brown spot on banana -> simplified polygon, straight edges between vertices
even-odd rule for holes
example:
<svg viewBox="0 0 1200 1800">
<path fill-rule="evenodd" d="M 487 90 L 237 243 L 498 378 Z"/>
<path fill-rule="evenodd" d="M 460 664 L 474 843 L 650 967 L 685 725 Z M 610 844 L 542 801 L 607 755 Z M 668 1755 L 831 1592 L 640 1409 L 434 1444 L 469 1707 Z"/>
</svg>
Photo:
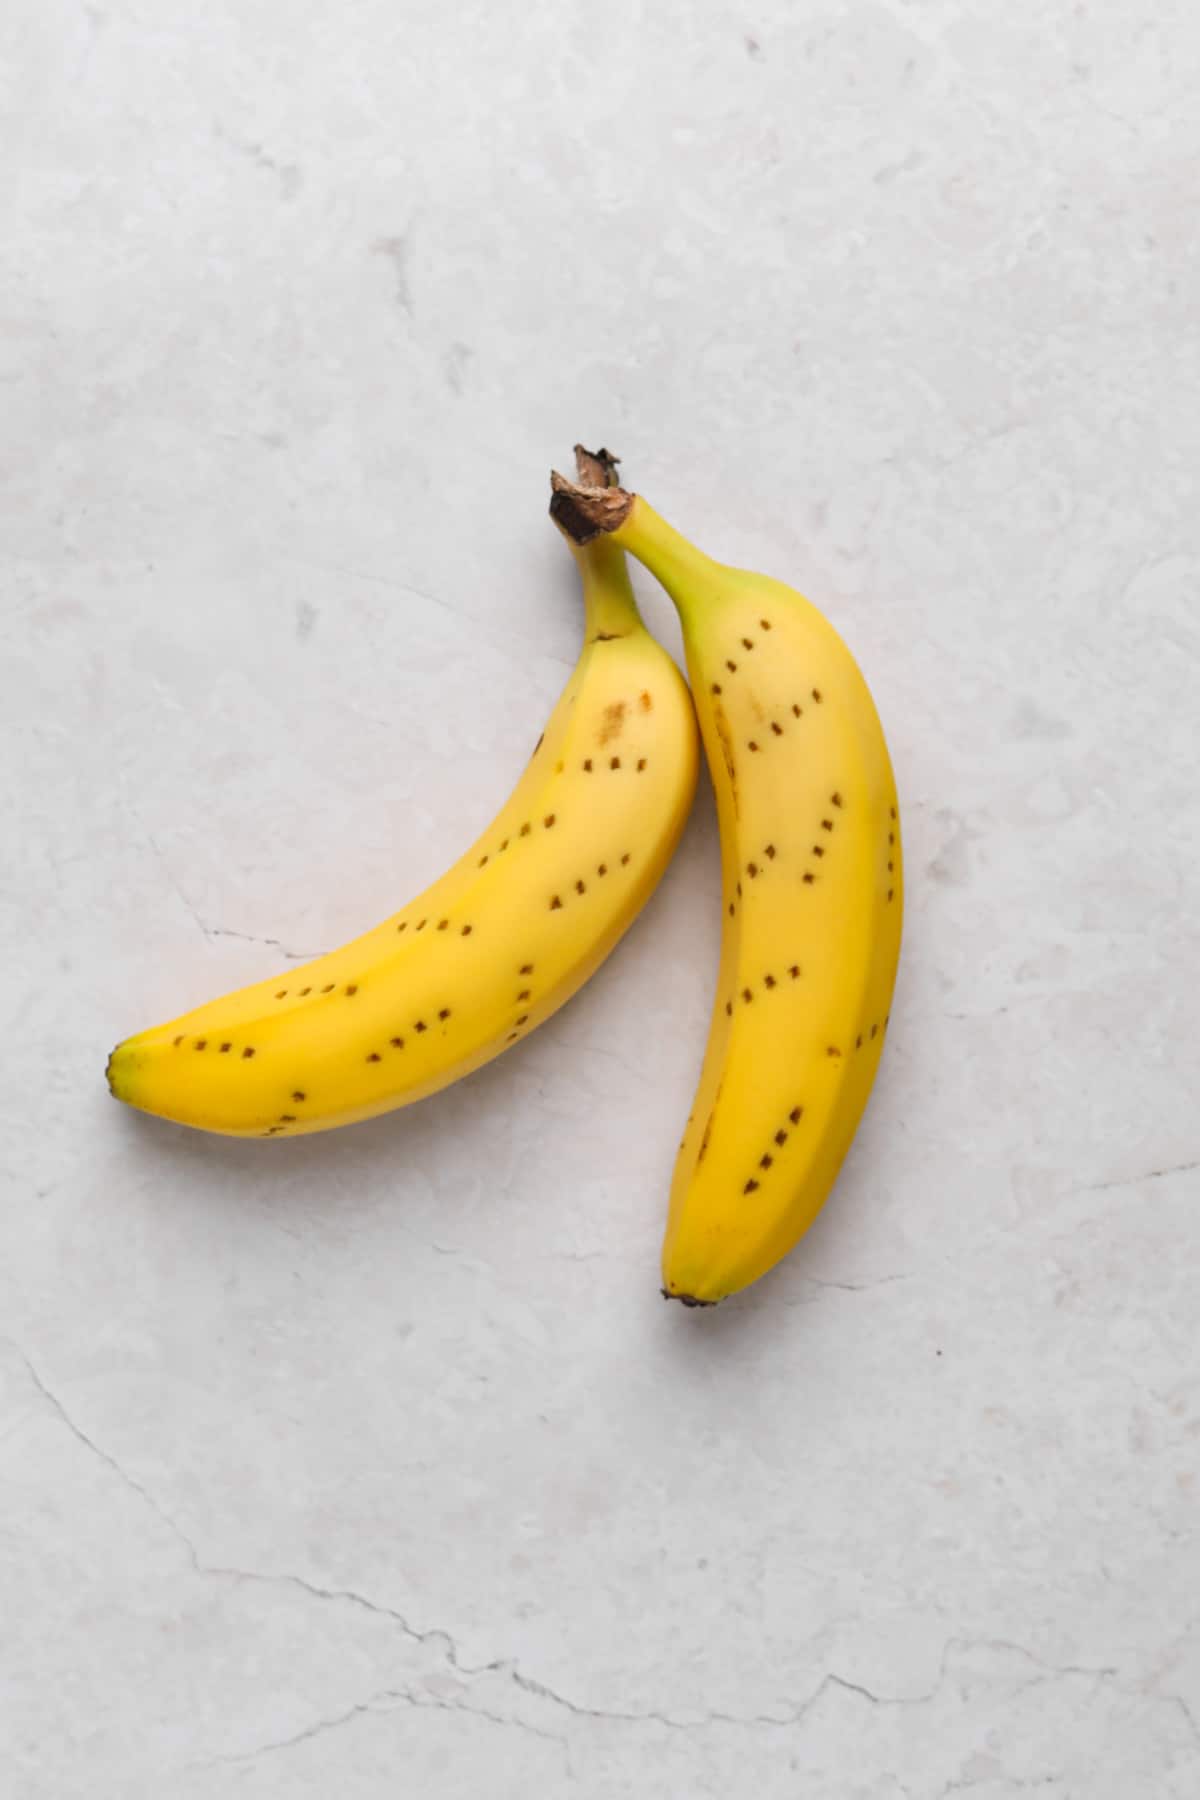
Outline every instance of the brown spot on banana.
<svg viewBox="0 0 1200 1800">
<path fill-rule="evenodd" d="M 625 702 L 621 701 L 606 705 L 597 742 L 602 746 L 619 737 L 622 733 L 627 706 Z"/>
</svg>

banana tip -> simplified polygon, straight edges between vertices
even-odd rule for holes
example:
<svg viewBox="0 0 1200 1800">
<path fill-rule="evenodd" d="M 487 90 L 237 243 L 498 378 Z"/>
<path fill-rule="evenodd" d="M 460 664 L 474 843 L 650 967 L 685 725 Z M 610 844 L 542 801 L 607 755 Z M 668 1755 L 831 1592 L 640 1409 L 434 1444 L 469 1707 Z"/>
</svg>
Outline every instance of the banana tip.
<svg viewBox="0 0 1200 1800">
<path fill-rule="evenodd" d="M 556 471 L 552 471 L 550 514 L 555 523 L 572 542 L 579 546 L 587 544 L 599 535 L 617 530 L 625 520 L 633 503 L 633 496 L 617 486 L 589 486 L 570 482 Z"/>
<path fill-rule="evenodd" d="M 691 1295 L 674 1291 L 665 1286 L 660 1290 L 665 1300 L 677 1300 L 685 1307 L 690 1309 L 715 1307 L 719 1303 L 715 1301 L 702 1299 Z"/>
<path fill-rule="evenodd" d="M 126 1096 L 119 1083 L 119 1073 L 118 1058 L 124 1047 L 124 1043 L 116 1045 L 108 1056 L 105 1068 L 105 1077 L 110 1094 L 119 1100 L 125 1100 Z"/>
</svg>

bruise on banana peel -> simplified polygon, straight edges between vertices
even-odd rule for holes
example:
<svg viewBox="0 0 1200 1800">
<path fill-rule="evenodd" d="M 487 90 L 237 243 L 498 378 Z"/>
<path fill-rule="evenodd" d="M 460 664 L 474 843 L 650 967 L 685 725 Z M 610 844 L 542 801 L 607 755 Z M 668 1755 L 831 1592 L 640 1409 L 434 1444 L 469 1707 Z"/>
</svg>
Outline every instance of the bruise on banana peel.
<svg viewBox="0 0 1200 1800">
<path fill-rule="evenodd" d="M 705 1063 L 673 1178 L 663 1257 L 663 1293 L 693 1307 L 712 1304 L 761 1277 L 802 1237 L 829 1194 L 866 1106 L 885 1042 L 900 946 L 903 885 L 898 800 L 885 738 L 866 683 L 842 640 L 813 604 L 777 580 L 720 565 L 688 542 L 637 495 L 590 478 L 574 482 L 552 475 L 551 516 L 577 543 L 609 542 L 639 558 L 661 581 L 680 612 L 689 672 L 718 807 L 723 867 L 722 951 Z"/>
<path fill-rule="evenodd" d="M 663 874 L 690 810 L 699 762 L 695 718 L 686 684 L 640 620 L 621 550 L 606 540 L 576 553 L 585 595 L 585 639 L 580 658 L 514 791 L 486 831 L 442 878 L 384 922 L 335 952 L 210 1002 L 116 1046 L 106 1072 L 112 1094 L 136 1108 L 212 1132 L 260 1139 L 298 1136 L 374 1116 L 434 1093 L 520 1041 L 564 1004 L 609 954 L 645 903 Z M 595 476 L 606 466 L 600 461 L 582 466 Z"/>
</svg>

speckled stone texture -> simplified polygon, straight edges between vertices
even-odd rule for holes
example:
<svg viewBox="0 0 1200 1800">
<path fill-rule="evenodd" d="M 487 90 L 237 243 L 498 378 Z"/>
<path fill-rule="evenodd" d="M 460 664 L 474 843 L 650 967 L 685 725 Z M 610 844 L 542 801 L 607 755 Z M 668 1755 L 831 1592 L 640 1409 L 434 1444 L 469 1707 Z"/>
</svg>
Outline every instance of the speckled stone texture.
<svg viewBox="0 0 1200 1800">
<path fill-rule="evenodd" d="M 1200 1790 L 1199 888 L 1200 16 L 1181 0 L 886 0 L 568 5 L 9 0 L 0 13 L 0 375 L 6 1055 L 0 1123 L 0 1785 L 16 1800 L 697 1800 L 1192 1800 Z M 710 1315 L 662 1304 L 656 1265 L 670 1168 L 702 1054 L 719 938 L 718 853 L 707 787 L 665 886 L 599 979 L 531 1041 L 441 1098 L 374 1124 L 293 1144 L 224 1143 L 129 1115 L 106 1096 L 103 1059 L 116 1038 L 371 925 L 437 873 L 493 812 L 524 761 L 580 640 L 577 578 L 546 514 L 548 468 L 581 436 L 622 452 L 627 479 L 717 556 L 788 578 L 824 606 L 859 655 L 888 727 L 904 809 L 909 886 L 905 955 L 880 1084 L 834 1200 L 798 1252 L 755 1290 Z M 639 575 L 649 619 L 679 651 L 669 604 Z"/>
</svg>

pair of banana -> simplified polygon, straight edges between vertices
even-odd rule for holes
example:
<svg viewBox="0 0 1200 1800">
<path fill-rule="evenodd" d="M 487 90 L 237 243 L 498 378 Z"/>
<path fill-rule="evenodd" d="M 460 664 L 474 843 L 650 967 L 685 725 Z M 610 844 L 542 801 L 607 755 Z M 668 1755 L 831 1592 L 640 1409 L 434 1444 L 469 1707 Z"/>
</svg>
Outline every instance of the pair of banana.
<svg viewBox="0 0 1200 1800">
<path fill-rule="evenodd" d="M 697 774 L 697 714 L 717 799 L 723 871 L 723 943 L 707 1053 L 675 1168 L 663 1254 L 663 1293 L 692 1305 L 711 1304 L 753 1282 L 785 1255 L 813 1220 L 832 1186 L 867 1102 L 885 1041 L 901 936 L 902 869 L 897 797 L 885 739 L 866 683 L 839 636 L 811 604 L 782 583 L 714 563 L 617 481 L 612 457 L 577 450 L 578 483 L 553 475 L 551 513 L 573 547 L 582 576 L 587 637 L 577 665 L 516 788 L 486 833 L 434 884 L 384 923 L 332 953 L 221 998 L 119 1044 L 107 1066 L 112 1094 L 135 1107 L 201 1129 L 243 1137 L 286 1138 L 368 1118 L 432 1094 L 524 1038 L 565 1003 L 612 950 L 663 876 L 689 813 Z M 625 565 L 626 550 L 656 575 L 680 612 L 692 691 L 641 622 Z"/>
</svg>

